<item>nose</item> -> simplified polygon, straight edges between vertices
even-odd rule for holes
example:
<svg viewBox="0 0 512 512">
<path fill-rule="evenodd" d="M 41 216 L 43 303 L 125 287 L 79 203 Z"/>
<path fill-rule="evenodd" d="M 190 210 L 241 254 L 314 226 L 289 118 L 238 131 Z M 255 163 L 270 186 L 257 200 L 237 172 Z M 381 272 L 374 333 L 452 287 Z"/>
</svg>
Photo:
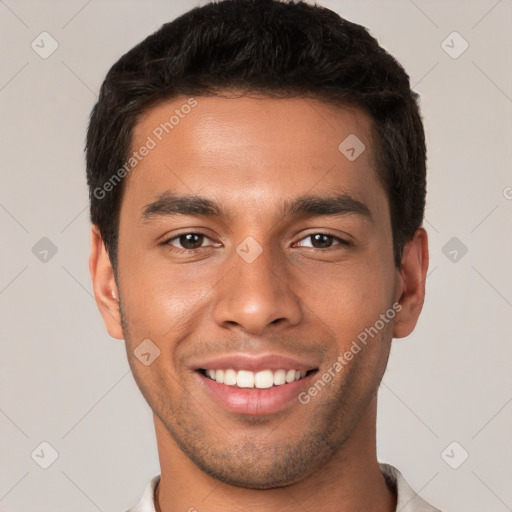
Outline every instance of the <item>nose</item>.
<svg viewBox="0 0 512 512">
<path fill-rule="evenodd" d="M 303 313 L 299 298 L 292 289 L 292 280 L 290 271 L 285 271 L 285 263 L 272 258 L 269 252 L 265 251 L 250 263 L 235 253 L 233 257 L 233 266 L 217 286 L 216 300 L 214 308 L 214 317 L 218 326 L 225 328 L 238 327 L 248 333 L 259 336 L 269 329 L 274 329 L 278 325 L 282 328 L 289 326 L 297 325 L 301 320 Z"/>
</svg>

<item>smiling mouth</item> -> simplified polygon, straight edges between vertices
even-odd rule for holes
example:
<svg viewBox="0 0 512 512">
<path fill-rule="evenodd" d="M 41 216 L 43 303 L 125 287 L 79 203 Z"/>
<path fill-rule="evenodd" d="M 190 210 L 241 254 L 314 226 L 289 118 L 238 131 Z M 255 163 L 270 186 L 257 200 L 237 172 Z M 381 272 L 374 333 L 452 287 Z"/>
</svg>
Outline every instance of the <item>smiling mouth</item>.
<svg viewBox="0 0 512 512">
<path fill-rule="evenodd" d="M 231 368 L 226 369 L 199 369 L 198 371 L 204 376 L 221 384 L 234 387 L 246 389 L 267 389 L 288 384 L 300 380 L 317 371 L 317 369 L 308 370 L 296 370 L 292 369 L 288 370 L 282 369 L 275 370 L 267 369 L 255 372 L 246 370 L 241 370 L 237 371 Z"/>
</svg>

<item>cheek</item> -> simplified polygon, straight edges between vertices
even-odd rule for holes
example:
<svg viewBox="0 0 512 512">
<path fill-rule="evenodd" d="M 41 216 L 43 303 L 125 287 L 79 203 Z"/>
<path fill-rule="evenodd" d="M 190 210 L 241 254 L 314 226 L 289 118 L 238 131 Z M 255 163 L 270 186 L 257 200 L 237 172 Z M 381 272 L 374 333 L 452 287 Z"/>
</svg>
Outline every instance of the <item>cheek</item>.
<svg viewBox="0 0 512 512">
<path fill-rule="evenodd" d="M 152 261 L 142 259 L 137 262 L 134 257 L 125 267 L 120 267 L 120 279 L 123 310 L 131 332 L 143 332 L 144 336 L 157 338 L 172 331 L 176 334 L 185 328 L 207 301 L 209 294 L 219 278 L 219 269 L 188 265 L 171 265 L 165 261 L 156 263 Z"/>
<path fill-rule="evenodd" d="M 356 335 L 367 326 L 373 324 L 390 306 L 390 300 L 393 296 L 393 273 L 391 260 L 386 261 L 370 254 L 360 259 L 355 258 L 349 261 L 334 265 L 317 266 L 314 272 L 303 268 L 301 272 L 296 273 L 293 289 L 296 294 L 309 310 L 323 321 L 337 337 L 345 338 Z"/>
</svg>

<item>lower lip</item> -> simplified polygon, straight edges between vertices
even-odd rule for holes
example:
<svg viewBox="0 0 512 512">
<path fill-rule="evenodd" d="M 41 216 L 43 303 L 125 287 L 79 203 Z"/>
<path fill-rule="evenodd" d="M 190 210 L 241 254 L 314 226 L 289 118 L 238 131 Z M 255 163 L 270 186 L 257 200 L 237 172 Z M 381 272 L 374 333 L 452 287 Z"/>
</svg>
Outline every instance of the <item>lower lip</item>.
<svg viewBox="0 0 512 512">
<path fill-rule="evenodd" d="M 219 383 L 216 381 L 207 377 L 199 372 L 197 373 L 203 386 L 219 405 L 228 411 L 235 413 L 250 415 L 262 415 L 275 413 L 280 411 L 291 402 L 298 399 L 299 393 L 309 386 L 310 378 L 317 372 L 312 372 L 300 380 L 285 384 L 265 389 L 249 388 L 240 388 Z"/>
</svg>

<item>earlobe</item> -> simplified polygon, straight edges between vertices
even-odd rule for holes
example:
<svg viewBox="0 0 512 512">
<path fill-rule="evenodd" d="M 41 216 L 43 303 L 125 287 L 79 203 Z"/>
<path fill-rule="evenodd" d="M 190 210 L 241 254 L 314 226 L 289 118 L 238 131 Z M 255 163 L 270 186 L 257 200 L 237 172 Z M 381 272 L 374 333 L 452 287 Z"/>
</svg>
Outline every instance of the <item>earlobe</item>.
<svg viewBox="0 0 512 512">
<path fill-rule="evenodd" d="M 414 330 L 423 306 L 425 293 L 425 283 L 428 267 L 429 260 L 428 245 L 428 237 L 424 228 L 419 228 L 415 233 L 411 241 L 407 243 L 404 249 L 402 259 L 402 266 L 397 277 L 398 281 L 397 286 L 397 296 L 396 301 L 400 304 L 401 309 L 395 320 L 393 335 L 394 338 L 400 338 L 408 336 Z"/>
<path fill-rule="evenodd" d="M 109 256 L 98 228 L 94 224 L 91 229 L 91 249 L 89 261 L 89 266 L 93 287 L 94 294 L 98 308 L 103 318 L 108 333 L 112 338 L 119 339 L 124 338 L 121 326 L 121 321 L 118 301 L 119 297 L 113 269 Z"/>
</svg>

